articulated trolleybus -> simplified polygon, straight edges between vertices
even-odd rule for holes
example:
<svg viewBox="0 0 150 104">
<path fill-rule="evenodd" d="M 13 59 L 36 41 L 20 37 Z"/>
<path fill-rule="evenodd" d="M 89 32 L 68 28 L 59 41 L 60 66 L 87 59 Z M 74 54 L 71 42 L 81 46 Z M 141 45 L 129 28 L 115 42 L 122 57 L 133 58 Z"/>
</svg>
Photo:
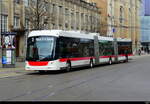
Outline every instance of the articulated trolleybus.
<svg viewBox="0 0 150 104">
<path fill-rule="evenodd" d="M 76 31 L 72 31 L 54 30 L 42 30 L 38 31 L 33 31 L 29 33 L 27 43 L 26 65 L 26 70 L 33 70 L 41 72 L 45 71 L 54 70 L 60 70 L 65 69 L 63 70 L 69 71 L 73 68 L 75 67 L 88 66 L 92 68 L 94 65 L 106 63 L 111 64 L 115 62 L 116 60 L 121 61 L 127 62 L 130 56 L 132 56 L 132 44 L 131 40 L 123 39 L 117 39 L 117 56 L 115 53 L 114 43 L 114 39 L 110 37 L 104 37 L 100 36 L 96 33 L 88 33 L 88 34 Z"/>
</svg>

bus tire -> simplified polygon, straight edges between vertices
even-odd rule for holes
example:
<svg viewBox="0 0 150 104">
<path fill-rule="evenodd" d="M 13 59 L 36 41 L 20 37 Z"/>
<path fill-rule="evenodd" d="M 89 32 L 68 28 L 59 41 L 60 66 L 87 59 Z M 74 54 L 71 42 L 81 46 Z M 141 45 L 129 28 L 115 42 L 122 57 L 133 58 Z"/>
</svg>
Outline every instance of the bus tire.
<svg viewBox="0 0 150 104">
<path fill-rule="evenodd" d="M 66 70 L 67 72 L 71 71 L 72 67 L 71 66 L 71 62 L 69 60 L 66 64 Z"/>
<path fill-rule="evenodd" d="M 94 66 L 93 59 L 91 59 L 90 62 L 90 68 L 93 68 Z"/>
<path fill-rule="evenodd" d="M 109 61 L 109 65 L 112 65 L 112 58 L 110 58 Z"/>
</svg>

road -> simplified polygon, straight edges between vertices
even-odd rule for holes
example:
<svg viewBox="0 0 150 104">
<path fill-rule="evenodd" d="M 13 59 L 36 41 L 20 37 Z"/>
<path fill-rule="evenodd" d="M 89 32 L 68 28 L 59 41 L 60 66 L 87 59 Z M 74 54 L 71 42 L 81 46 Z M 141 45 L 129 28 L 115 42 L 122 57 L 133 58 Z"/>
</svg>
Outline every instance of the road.
<svg viewBox="0 0 150 104">
<path fill-rule="evenodd" d="M 101 65 L 92 69 L 86 68 L 81 68 L 75 71 L 67 72 L 69 73 L 61 72 L 49 72 L 44 74 L 40 74 L 37 72 L 29 72 L 17 73 L 21 75 L 18 75 L 10 77 L 0 78 L 0 101 L 150 101 L 150 56 L 146 56 L 148 57 L 143 57 L 132 60 L 131 59 L 128 63 L 124 63 L 109 65 Z"/>
</svg>

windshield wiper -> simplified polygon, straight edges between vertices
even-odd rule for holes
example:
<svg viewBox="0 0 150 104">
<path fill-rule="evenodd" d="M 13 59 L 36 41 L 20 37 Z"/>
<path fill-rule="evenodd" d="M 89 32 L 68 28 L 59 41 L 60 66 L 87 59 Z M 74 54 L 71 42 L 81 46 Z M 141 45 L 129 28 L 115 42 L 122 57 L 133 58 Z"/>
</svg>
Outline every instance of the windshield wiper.
<svg viewBox="0 0 150 104">
<path fill-rule="evenodd" d="M 39 60 L 41 61 L 50 61 L 50 55 L 42 59 Z"/>
<path fill-rule="evenodd" d="M 35 58 L 29 57 L 25 60 L 30 61 L 37 61 L 37 59 Z"/>
</svg>

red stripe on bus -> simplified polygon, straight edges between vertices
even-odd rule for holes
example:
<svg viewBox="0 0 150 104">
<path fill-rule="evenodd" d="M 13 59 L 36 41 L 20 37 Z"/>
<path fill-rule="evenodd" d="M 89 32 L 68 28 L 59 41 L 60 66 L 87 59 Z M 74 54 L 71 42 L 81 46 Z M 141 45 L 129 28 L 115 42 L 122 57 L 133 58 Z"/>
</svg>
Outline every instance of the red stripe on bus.
<svg viewBox="0 0 150 104">
<path fill-rule="evenodd" d="M 100 58 L 110 58 L 112 56 L 100 56 Z"/>
<path fill-rule="evenodd" d="M 31 61 L 27 63 L 31 66 L 47 66 L 49 62 L 48 61 L 40 62 L 35 62 Z"/>
<path fill-rule="evenodd" d="M 128 54 L 128 56 L 135 56 L 132 54 Z"/>
<path fill-rule="evenodd" d="M 118 56 L 125 56 L 127 55 L 125 54 L 121 54 L 121 55 Z M 133 56 L 133 54 L 128 54 L 127 56 Z"/>
<path fill-rule="evenodd" d="M 60 62 L 64 62 L 69 61 L 67 60 L 74 61 L 85 60 L 89 60 L 94 57 L 81 57 L 79 58 L 65 58 L 59 59 Z"/>
<path fill-rule="evenodd" d="M 121 54 L 118 56 L 127 56 L 125 54 Z"/>
<path fill-rule="evenodd" d="M 61 62 L 67 62 L 68 60 L 72 61 L 76 61 L 85 60 L 95 59 L 95 57 L 81 57 L 79 58 L 62 58 L 58 60 Z M 100 56 L 100 58 L 105 58 L 116 57 L 118 57 L 114 55 L 112 56 Z M 118 56 L 127 56 L 124 54 L 120 55 Z M 128 56 L 132 56 L 132 54 L 128 54 Z"/>
</svg>

